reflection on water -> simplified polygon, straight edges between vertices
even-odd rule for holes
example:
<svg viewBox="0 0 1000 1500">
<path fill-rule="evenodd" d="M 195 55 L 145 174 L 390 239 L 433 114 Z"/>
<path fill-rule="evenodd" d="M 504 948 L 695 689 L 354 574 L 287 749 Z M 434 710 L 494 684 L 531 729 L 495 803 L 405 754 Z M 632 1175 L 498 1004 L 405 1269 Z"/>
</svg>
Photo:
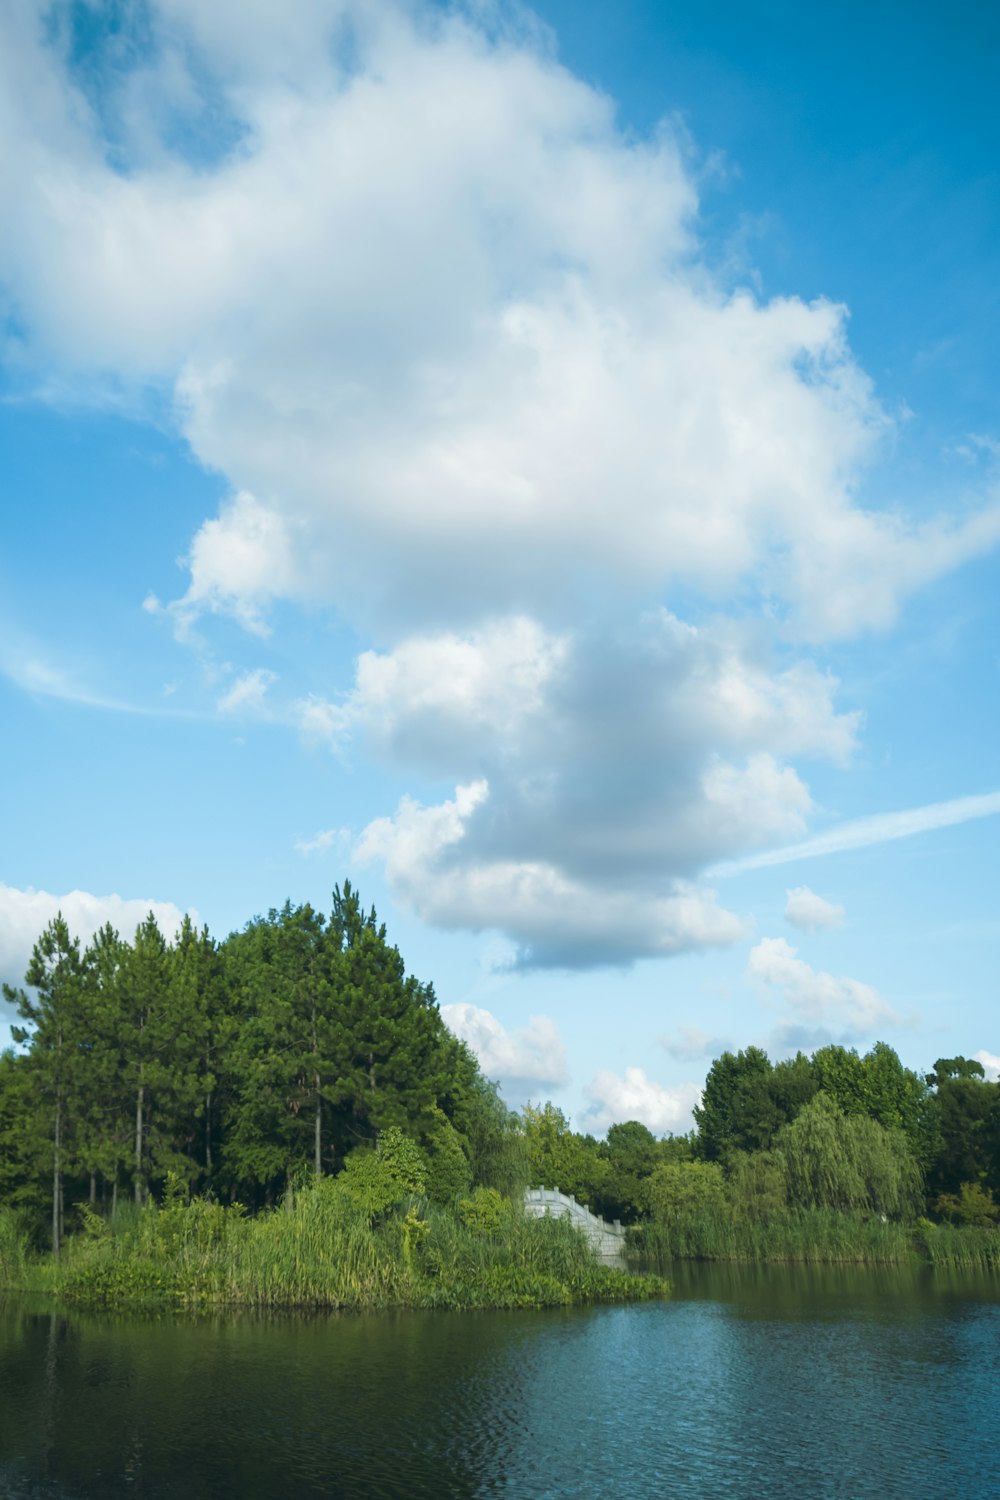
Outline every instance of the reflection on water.
<svg viewBox="0 0 1000 1500">
<path fill-rule="evenodd" d="M 1000 1290 L 997 1283 L 913 1273 L 689 1266 L 674 1267 L 675 1298 L 667 1304 L 526 1314 L 396 1314 L 294 1318 L 141 1318 L 62 1313 L 16 1298 L 0 1306 L 0 1496 L 88 1500 L 117 1496 L 268 1500 L 286 1496 L 401 1497 L 670 1497 L 868 1500 L 868 1496 L 973 1500 L 1000 1495 L 995 1435 L 999 1410 Z"/>
</svg>

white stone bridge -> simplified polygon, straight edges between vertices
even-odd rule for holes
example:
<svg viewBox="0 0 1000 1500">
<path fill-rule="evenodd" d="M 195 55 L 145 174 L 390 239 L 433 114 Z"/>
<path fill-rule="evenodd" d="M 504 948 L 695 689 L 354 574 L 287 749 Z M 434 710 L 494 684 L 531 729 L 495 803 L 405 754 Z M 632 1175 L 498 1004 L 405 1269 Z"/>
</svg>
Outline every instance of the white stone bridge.
<svg viewBox="0 0 1000 1500">
<path fill-rule="evenodd" d="M 625 1231 L 617 1220 L 612 1224 L 597 1216 L 585 1205 L 556 1188 L 527 1188 L 525 1195 L 525 1212 L 536 1217 L 543 1217 L 547 1215 L 568 1217 L 575 1226 L 585 1232 L 594 1253 L 608 1264 L 624 1265 Z"/>
</svg>

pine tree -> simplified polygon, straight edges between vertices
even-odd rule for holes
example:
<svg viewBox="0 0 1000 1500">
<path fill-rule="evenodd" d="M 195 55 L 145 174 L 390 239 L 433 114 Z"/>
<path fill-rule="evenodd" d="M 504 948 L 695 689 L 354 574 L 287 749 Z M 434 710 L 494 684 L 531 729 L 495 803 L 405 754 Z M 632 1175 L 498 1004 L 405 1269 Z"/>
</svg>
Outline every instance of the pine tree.
<svg viewBox="0 0 1000 1500">
<path fill-rule="evenodd" d="M 64 1172 L 71 1155 L 74 1113 L 81 1091 L 80 1043 L 84 1032 L 83 1013 L 86 976 L 78 940 L 72 937 L 60 912 L 56 915 L 35 943 L 24 981 L 36 992 L 32 998 L 25 990 L 3 985 L 4 998 L 15 1007 L 28 1027 L 11 1027 L 15 1043 L 31 1045 L 31 1062 L 36 1078 L 36 1093 L 51 1131 L 52 1206 L 51 1229 L 53 1257 L 59 1259 L 64 1219 Z"/>
</svg>

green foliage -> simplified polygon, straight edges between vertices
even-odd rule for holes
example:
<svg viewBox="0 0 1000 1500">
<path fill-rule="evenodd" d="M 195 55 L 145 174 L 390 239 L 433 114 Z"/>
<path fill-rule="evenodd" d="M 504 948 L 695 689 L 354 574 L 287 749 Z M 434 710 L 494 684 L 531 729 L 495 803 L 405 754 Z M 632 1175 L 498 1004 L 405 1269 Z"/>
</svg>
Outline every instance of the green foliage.
<svg viewBox="0 0 1000 1500">
<path fill-rule="evenodd" d="M 496 1233 L 486 1234 L 448 1209 L 429 1205 L 419 1213 L 413 1202 L 375 1222 L 341 1190 L 342 1178 L 314 1182 L 292 1193 L 284 1207 L 249 1220 L 240 1210 L 176 1195 L 166 1211 L 151 1204 L 125 1216 L 104 1235 L 78 1238 L 63 1265 L 56 1291 L 71 1301 L 95 1304 L 284 1307 L 537 1307 L 591 1301 L 614 1301 L 666 1295 L 663 1278 L 630 1276 L 597 1264 L 584 1238 L 564 1221 L 530 1219 L 505 1202 Z M 478 1196 L 478 1208 L 494 1207 L 488 1188 Z"/>
<path fill-rule="evenodd" d="M 643 1123 L 633 1120 L 610 1126 L 602 1153 L 608 1165 L 608 1176 L 596 1196 L 596 1205 L 603 1216 L 609 1219 L 618 1219 L 627 1224 L 635 1221 L 644 1209 L 644 1186 L 662 1158 L 659 1144 L 651 1131 Z"/>
<path fill-rule="evenodd" d="M 849 1214 L 826 1208 L 784 1210 L 759 1218 L 713 1212 L 691 1215 L 670 1221 L 646 1224 L 633 1231 L 636 1249 L 653 1262 L 665 1266 L 676 1259 L 701 1259 L 725 1261 L 888 1265 L 910 1263 L 918 1254 L 908 1227 L 867 1214 Z"/>
<path fill-rule="evenodd" d="M 788 1202 L 795 1208 L 831 1208 L 845 1211 L 868 1210 L 896 1218 L 913 1214 L 920 1198 L 920 1172 L 901 1131 L 888 1131 L 865 1115 L 845 1115 L 825 1092 L 820 1092 L 778 1136 L 777 1147 L 783 1159 Z"/>
<path fill-rule="evenodd" d="M 463 1043 L 456 1043 L 456 1069 L 462 1084 L 455 1101 L 454 1122 L 466 1144 L 472 1183 L 495 1188 L 507 1198 L 520 1198 L 530 1181 L 528 1145 L 520 1116 L 506 1107 L 494 1084 L 483 1078 Z"/>
<path fill-rule="evenodd" d="M 562 1111 L 548 1102 L 542 1107 L 526 1106 L 522 1113 L 531 1185 L 560 1189 L 586 1203 L 599 1200 L 611 1174 L 609 1164 L 593 1138 L 574 1133 Z"/>
<path fill-rule="evenodd" d="M 943 1217 L 955 1224 L 985 1228 L 995 1225 L 1000 1210 L 991 1191 L 978 1182 L 962 1182 L 957 1194 L 940 1194 L 935 1203 L 935 1210 Z"/>
<path fill-rule="evenodd" d="M 461 1135 L 438 1106 L 433 1107 L 421 1133 L 426 1159 L 426 1172 L 425 1191 L 433 1201 L 444 1204 L 452 1202 L 469 1189 L 471 1180 L 470 1162 Z"/>
<path fill-rule="evenodd" d="M 288 903 L 218 945 L 188 920 L 169 944 L 150 915 L 128 942 L 105 926 L 83 954 L 60 917 L 40 936 L 27 977 L 35 992 L 8 991 L 24 1022 L 16 1033 L 26 1052 L 0 1054 L 0 1200 L 29 1210 L 37 1234 L 48 1220 L 53 1248 L 61 1236 L 65 1204 L 85 1199 L 104 1216 L 128 1194 L 139 1206 L 160 1195 L 171 1174 L 187 1189 L 263 1207 L 277 1202 L 305 1170 L 318 1177 L 336 1172 L 350 1154 L 395 1127 L 423 1148 L 426 1192 L 445 1203 L 485 1182 L 516 1194 L 528 1180 L 521 1124 L 482 1077 L 472 1053 L 444 1027 L 431 986 L 406 975 L 401 957 L 349 884 L 335 890 L 331 915 Z"/>
<path fill-rule="evenodd" d="M 667 1222 L 693 1216 L 725 1215 L 728 1207 L 722 1168 L 717 1163 L 694 1161 L 660 1164 L 643 1185 L 644 1200 L 643 1206 L 655 1222 Z"/>
<path fill-rule="evenodd" d="M 726 1184 L 726 1195 L 733 1213 L 738 1218 L 746 1220 L 761 1220 L 781 1213 L 788 1207 L 788 1193 L 785 1156 L 779 1151 L 761 1151 L 753 1153 L 736 1152 L 729 1160 L 729 1174 Z"/>
<path fill-rule="evenodd" d="M 461 1200 L 457 1207 L 460 1222 L 476 1235 L 492 1237 L 498 1237 L 508 1223 L 511 1215 L 511 1204 L 494 1187 L 478 1187 L 470 1198 Z"/>
<path fill-rule="evenodd" d="M 1000 1190 L 1000 1087 L 985 1080 L 982 1067 L 976 1060 L 960 1058 L 938 1059 L 927 1079 L 934 1089 L 929 1106 L 931 1148 L 927 1187 L 932 1199 L 960 1193 L 961 1183 L 982 1182 L 991 1189 Z"/>
<path fill-rule="evenodd" d="M 0 1205 L 0 1289 L 21 1287 L 30 1252 L 29 1232 L 23 1215 L 11 1207 Z"/>
<path fill-rule="evenodd" d="M 698 1148 L 700 1156 L 710 1161 L 723 1159 L 734 1150 L 750 1151 L 766 1147 L 782 1122 L 779 1106 L 772 1092 L 772 1064 L 761 1048 L 751 1047 L 736 1054 L 727 1051 L 714 1061 L 706 1079 L 701 1102 L 693 1111 L 698 1128 Z"/>
<path fill-rule="evenodd" d="M 424 1193 L 426 1178 L 426 1161 L 419 1147 L 396 1127 L 390 1127 L 380 1136 L 377 1151 L 359 1150 L 348 1158 L 339 1182 L 345 1196 L 371 1222 L 406 1200 Z"/>
</svg>

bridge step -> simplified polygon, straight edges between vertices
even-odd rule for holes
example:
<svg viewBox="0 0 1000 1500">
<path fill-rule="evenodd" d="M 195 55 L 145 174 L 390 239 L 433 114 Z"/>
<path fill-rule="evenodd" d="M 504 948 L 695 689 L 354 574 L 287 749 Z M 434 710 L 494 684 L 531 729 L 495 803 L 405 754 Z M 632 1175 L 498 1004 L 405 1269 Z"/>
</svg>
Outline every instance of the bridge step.
<svg viewBox="0 0 1000 1500">
<path fill-rule="evenodd" d="M 563 1193 L 557 1188 L 528 1188 L 525 1193 L 525 1212 L 537 1218 L 548 1215 L 569 1217 L 575 1225 L 586 1233 L 594 1253 L 604 1259 L 623 1259 L 625 1246 L 625 1232 L 618 1220 L 612 1224 L 592 1212 L 587 1205 L 579 1203 L 573 1195 Z"/>
</svg>

